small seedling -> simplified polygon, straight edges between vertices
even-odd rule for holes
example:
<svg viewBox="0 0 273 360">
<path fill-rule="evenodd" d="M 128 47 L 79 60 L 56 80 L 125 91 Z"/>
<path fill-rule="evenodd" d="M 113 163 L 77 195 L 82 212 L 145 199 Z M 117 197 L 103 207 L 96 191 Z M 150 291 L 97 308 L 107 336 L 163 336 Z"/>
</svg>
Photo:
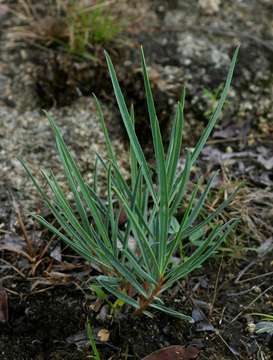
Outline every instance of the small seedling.
<svg viewBox="0 0 273 360">
<path fill-rule="evenodd" d="M 234 197 L 234 193 L 206 217 L 199 221 L 199 217 L 216 175 L 211 175 L 199 197 L 200 180 L 195 185 L 181 221 L 178 221 L 178 212 L 189 185 L 191 170 L 203 148 L 219 117 L 229 90 L 238 52 L 237 47 L 232 59 L 224 88 L 218 103 L 209 121 L 193 151 L 187 150 L 185 155 L 186 161 L 183 171 L 177 171 L 180 154 L 184 119 L 183 115 L 185 91 L 177 106 L 168 149 L 165 153 L 143 51 L 141 49 L 141 61 L 156 164 L 155 171 L 148 163 L 137 137 L 134 126 L 134 112 L 128 110 L 111 59 L 106 52 L 106 59 L 117 102 L 130 142 L 130 156 L 131 178 L 129 184 L 122 176 L 108 133 L 99 101 L 95 98 L 98 112 L 107 147 L 108 159 L 98 159 L 107 173 L 107 185 L 108 191 L 106 204 L 98 195 L 96 182 L 90 187 L 84 180 L 77 165 L 65 143 L 60 130 L 52 117 L 47 115 L 53 130 L 59 154 L 67 181 L 74 198 L 76 208 L 76 212 L 52 172 L 42 171 L 43 178 L 51 191 L 50 196 L 33 176 L 27 166 L 23 165 L 45 203 L 60 226 L 53 225 L 40 215 L 32 215 L 40 222 L 87 260 L 98 265 L 103 275 L 97 276 L 96 281 L 104 290 L 114 295 L 118 299 L 134 308 L 134 315 L 146 314 L 152 316 L 151 310 L 155 309 L 184 320 L 192 321 L 191 317 L 166 306 L 162 299 L 162 294 L 205 262 L 226 239 L 228 235 L 234 228 L 238 220 L 233 219 L 223 224 L 213 222 Z M 192 253 L 180 258 L 179 262 L 172 260 L 179 248 L 184 245 L 186 240 L 198 236 L 198 245 Z M 124 229 L 119 227 L 120 211 L 115 211 L 113 203 L 116 199 L 121 203 L 127 219 Z M 135 248 L 129 246 L 131 237 L 135 242 Z M 93 177 L 97 179 L 96 169 Z"/>
<path fill-rule="evenodd" d="M 93 353 L 93 358 L 96 360 L 101 360 L 101 358 L 97 348 L 94 336 L 92 327 L 89 321 L 87 323 L 87 333 L 88 339 L 92 349 Z"/>
</svg>

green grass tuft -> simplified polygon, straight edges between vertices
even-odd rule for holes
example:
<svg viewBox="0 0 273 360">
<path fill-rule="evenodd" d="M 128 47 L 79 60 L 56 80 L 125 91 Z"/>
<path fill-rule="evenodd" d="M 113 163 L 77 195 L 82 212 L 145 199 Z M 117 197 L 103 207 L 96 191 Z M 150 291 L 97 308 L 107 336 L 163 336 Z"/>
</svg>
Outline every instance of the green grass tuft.
<svg viewBox="0 0 273 360">
<path fill-rule="evenodd" d="M 152 316 L 151 310 L 155 309 L 184 320 L 192 321 L 191 317 L 166 306 L 161 299 L 161 294 L 203 264 L 220 247 L 239 220 L 233 219 L 220 225 L 214 221 L 234 197 L 236 192 L 205 217 L 199 220 L 216 174 L 212 174 L 200 196 L 200 181 L 196 184 L 181 221 L 178 221 L 178 210 L 189 187 L 191 169 L 197 160 L 218 119 L 228 94 L 238 52 L 238 47 L 233 56 L 223 91 L 212 115 L 193 151 L 186 150 L 186 163 L 183 171 L 177 171 L 180 154 L 184 119 L 183 115 L 185 96 L 178 102 L 168 150 L 165 154 L 143 50 L 141 48 L 141 61 L 147 105 L 151 128 L 156 165 L 155 172 L 149 165 L 137 137 L 134 126 L 134 111 L 127 108 L 111 59 L 106 52 L 106 59 L 117 102 L 130 142 L 131 180 L 128 184 L 122 176 L 108 133 L 99 101 L 95 98 L 98 112 L 107 147 L 108 159 L 98 159 L 107 172 L 108 197 L 106 202 L 101 200 L 96 192 L 97 185 L 90 187 L 83 178 L 63 139 L 61 132 L 53 118 L 48 113 L 48 118 L 54 134 L 58 151 L 70 189 L 74 197 L 76 213 L 53 174 L 42 171 L 43 178 L 51 191 L 50 197 L 33 176 L 27 166 L 23 163 L 24 168 L 32 180 L 44 202 L 56 219 L 58 225 L 53 225 L 40 215 L 32 215 L 88 261 L 94 262 L 100 267 L 102 274 L 96 277 L 98 285 L 134 309 L 134 315 L 144 314 Z M 180 258 L 178 263 L 173 261 L 173 257 L 188 238 L 194 239 L 198 238 L 198 244 L 192 253 Z M 127 219 L 125 229 L 119 228 L 119 211 L 114 210 L 113 201 L 117 199 L 121 203 Z M 130 246 L 129 237 L 134 239 L 135 247 Z"/>
</svg>

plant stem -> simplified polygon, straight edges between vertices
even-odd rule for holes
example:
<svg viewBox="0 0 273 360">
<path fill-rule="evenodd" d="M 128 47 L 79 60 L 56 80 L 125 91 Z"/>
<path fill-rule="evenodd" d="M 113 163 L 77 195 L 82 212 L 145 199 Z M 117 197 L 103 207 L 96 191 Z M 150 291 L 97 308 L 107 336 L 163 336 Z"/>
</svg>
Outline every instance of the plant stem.
<svg viewBox="0 0 273 360">
<path fill-rule="evenodd" d="M 162 277 L 159 282 L 152 292 L 151 292 L 150 296 L 146 299 L 142 297 L 140 299 L 140 307 L 133 312 L 133 316 L 137 316 L 143 313 L 151 303 L 159 292 L 160 292 L 162 286 L 164 282 L 164 280 Z"/>
</svg>

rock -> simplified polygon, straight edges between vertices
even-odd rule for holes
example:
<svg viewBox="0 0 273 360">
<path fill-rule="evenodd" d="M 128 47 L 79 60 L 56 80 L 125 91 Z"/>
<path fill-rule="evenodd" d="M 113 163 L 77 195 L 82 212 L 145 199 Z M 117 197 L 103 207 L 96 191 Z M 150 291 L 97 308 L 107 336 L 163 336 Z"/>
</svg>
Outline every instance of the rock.
<svg viewBox="0 0 273 360">
<path fill-rule="evenodd" d="M 208 65 L 213 65 L 215 69 L 219 68 L 223 68 L 227 69 L 230 61 L 229 57 L 226 50 L 220 48 L 217 43 L 215 43 L 204 36 L 201 36 L 197 38 L 189 32 L 185 32 L 177 36 L 178 40 L 177 52 L 182 55 L 180 57 L 182 65 L 189 66 L 193 63 L 199 61 L 207 62 Z"/>
<path fill-rule="evenodd" d="M 6 87 L 9 80 L 8 77 L 4 76 L 5 75 L 0 74 L 0 97 L 4 92 L 5 94 Z"/>
<path fill-rule="evenodd" d="M 0 21 L 3 21 L 6 17 L 9 11 L 9 7 L 8 6 L 4 4 L 0 4 Z M 1 26 L 1 22 L 0 24 Z"/>
<path fill-rule="evenodd" d="M 218 13 L 220 9 L 220 5 L 221 1 L 219 0 L 199 0 L 198 3 L 199 8 L 201 9 L 204 14 L 208 15 L 212 15 Z"/>
</svg>

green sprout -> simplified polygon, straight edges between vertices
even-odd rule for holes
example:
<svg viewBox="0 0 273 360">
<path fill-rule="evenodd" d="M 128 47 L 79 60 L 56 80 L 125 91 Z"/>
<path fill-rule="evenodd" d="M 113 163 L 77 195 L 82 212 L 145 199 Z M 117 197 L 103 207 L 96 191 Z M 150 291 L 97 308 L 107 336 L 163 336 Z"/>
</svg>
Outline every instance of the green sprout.
<svg viewBox="0 0 273 360">
<path fill-rule="evenodd" d="M 92 327 L 90 323 L 90 321 L 88 321 L 87 324 L 87 335 L 93 354 L 92 358 L 94 358 L 96 360 L 101 360 L 101 358 L 97 348 Z"/>
<path fill-rule="evenodd" d="M 184 118 L 183 112 L 185 97 L 185 91 L 177 106 L 168 149 L 165 153 L 143 51 L 141 48 L 141 61 L 156 164 L 154 171 L 147 161 L 136 134 L 134 126 L 134 111 L 127 108 L 111 59 L 106 52 L 106 59 L 119 110 L 130 141 L 130 160 L 131 178 L 128 183 L 122 175 L 109 136 L 99 101 L 94 97 L 107 148 L 107 160 L 97 157 L 107 173 L 107 199 L 106 203 L 98 194 L 96 180 L 92 186 L 86 183 L 64 141 L 61 132 L 54 119 L 48 114 L 48 118 L 54 133 L 57 148 L 68 184 L 74 197 L 75 211 L 52 172 L 40 171 L 51 192 L 50 196 L 33 176 L 27 166 L 23 165 L 47 207 L 56 219 L 58 225 L 53 225 L 40 215 L 34 214 L 34 218 L 50 230 L 89 262 L 95 263 L 100 267 L 102 275 L 96 277 L 97 285 L 134 309 L 133 315 L 145 314 L 152 317 L 151 310 L 155 309 L 183 320 L 193 321 L 191 317 L 168 307 L 164 303 L 161 295 L 180 280 L 202 265 L 217 249 L 225 240 L 239 220 L 233 219 L 223 224 L 213 222 L 234 197 L 236 191 L 213 212 L 199 221 L 199 217 L 214 181 L 216 174 L 211 175 L 199 197 L 200 180 L 195 186 L 181 220 L 178 215 L 180 206 L 189 186 L 191 170 L 203 148 L 219 117 L 229 90 L 238 52 L 237 47 L 232 59 L 224 88 L 218 103 L 194 150 L 186 150 L 184 170 L 177 171 L 180 156 Z M 193 253 L 184 255 L 178 263 L 172 259 L 184 242 L 195 235 L 200 239 Z M 127 218 L 125 228 L 120 229 L 119 220 L 121 208 L 118 212 L 113 205 L 116 200 L 120 203 Z M 134 249 L 129 244 L 132 237 L 136 245 Z M 97 179 L 96 166 L 93 179 Z"/>
</svg>

